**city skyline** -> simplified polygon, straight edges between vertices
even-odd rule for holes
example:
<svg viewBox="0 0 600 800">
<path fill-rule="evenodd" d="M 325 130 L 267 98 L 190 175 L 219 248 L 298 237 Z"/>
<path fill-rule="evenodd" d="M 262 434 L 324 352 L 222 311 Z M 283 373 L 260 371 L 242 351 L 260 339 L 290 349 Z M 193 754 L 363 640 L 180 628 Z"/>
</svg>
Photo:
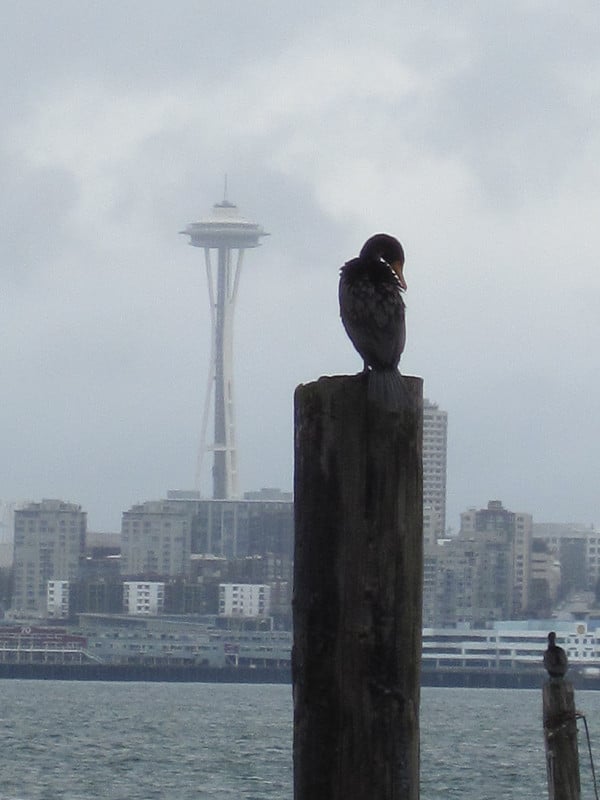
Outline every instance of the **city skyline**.
<svg viewBox="0 0 600 800">
<path fill-rule="evenodd" d="M 324 374 L 354 374 L 362 367 L 340 324 L 337 299 L 338 270 L 373 232 L 396 234 L 406 248 L 407 343 L 400 370 L 424 377 L 424 393 L 449 413 L 447 524 L 457 530 L 460 511 L 496 497 L 540 520 L 600 524 L 597 446 L 600 424 L 592 399 L 600 389 L 600 374 L 589 354 L 600 333 L 597 210 L 600 201 L 597 31 L 600 7 L 588 0 L 571 7 L 510 0 L 500 6 L 459 2 L 446 6 L 384 4 L 369 16 L 358 2 L 286 6 L 266 0 L 261 15 L 242 3 L 205 10 L 199 44 L 197 3 L 147 1 L 143 14 L 126 13 L 118 6 L 58 0 L 49 9 L 22 2 L 5 8 L 1 156 L 3 236 L 0 251 L 2 396 L 0 498 L 19 501 L 55 497 L 83 505 L 95 530 L 118 530 L 121 510 L 174 488 L 193 489 L 201 418 L 199 404 L 210 355 L 209 308 L 197 254 L 178 233 L 185 221 L 197 219 L 221 196 L 223 174 L 229 173 L 229 193 L 243 213 L 272 233 L 242 280 L 234 333 L 238 462 L 241 492 L 265 486 L 292 487 L 293 389 Z"/>
<path fill-rule="evenodd" d="M 15 511 L 14 588 L 10 602 L 11 613 L 38 616 L 46 611 L 51 618 L 67 618 L 72 611 L 117 613 L 127 601 L 127 587 L 135 587 L 128 613 L 152 613 L 149 606 L 165 599 L 165 609 L 177 614 L 216 608 L 215 580 L 258 585 L 275 589 L 274 602 L 281 621 L 289 625 L 294 538 L 292 497 L 272 489 L 242 500 L 200 499 L 195 492 L 170 492 L 166 498 L 138 504 L 123 513 L 121 535 L 109 536 L 87 532 L 87 515 L 81 507 L 50 498 Z M 462 512 L 459 536 L 437 539 L 424 530 L 424 564 L 423 609 L 425 626 L 452 626 L 467 623 L 480 627 L 493 620 L 549 615 L 558 602 L 582 602 L 585 594 L 598 598 L 600 567 L 600 531 L 562 524 L 535 524 L 530 514 L 505 508 L 500 500 L 489 500 L 486 507 Z M 196 588 L 207 579 L 212 587 Z"/>
<path fill-rule="evenodd" d="M 461 528 L 464 517 L 480 508 L 484 501 L 480 500 L 459 510 L 457 526 L 447 519 L 446 510 L 448 505 L 447 492 L 448 412 L 440 404 L 425 397 L 423 401 L 424 408 L 423 449 L 423 501 L 428 520 L 432 513 L 434 518 L 424 526 L 425 541 L 448 534 L 456 536 Z M 0 544 L 12 542 L 11 518 L 14 511 L 25 507 L 29 504 L 50 501 L 78 505 L 76 498 L 39 498 L 7 502 L 0 499 Z M 153 498 L 146 497 L 131 504 L 121 510 L 118 531 L 122 530 L 123 521 L 136 506 L 160 504 L 171 499 L 182 498 L 211 499 L 210 493 L 202 494 L 196 489 L 178 489 L 167 490 Z M 278 487 L 257 488 L 244 491 L 236 498 L 228 499 L 249 500 L 279 500 L 287 494 L 292 498 L 292 493 Z M 586 523 L 581 520 L 554 520 L 538 518 L 535 524 L 572 526 L 581 530 L 594 529 L 594 523 Z M 90 532 L 115 534 L 117 530 L 102 529 L 92 526 Z M 0 562 L 7 559 L 0 553 Z M 529 509 L 521 509 L 527 513 Z M 429 530 L 429 524 L 434 526 Z"/>
</svg>

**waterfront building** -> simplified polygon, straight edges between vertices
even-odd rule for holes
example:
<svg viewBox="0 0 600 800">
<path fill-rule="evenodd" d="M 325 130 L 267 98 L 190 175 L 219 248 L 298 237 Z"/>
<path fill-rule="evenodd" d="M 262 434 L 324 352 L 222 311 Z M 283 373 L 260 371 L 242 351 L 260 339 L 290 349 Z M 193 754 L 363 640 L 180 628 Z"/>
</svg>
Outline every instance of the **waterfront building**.
<svg viewBox="0 0 600 800">
<path fill-rule="evenodd" d="M 442 525 L 440 512 L 429 505 L 424 505 L 423 512 L 423 544 L 425 551 L 436 546 L 437 542 L 441 535 Z"/>
<path fill-rule="evenodd" d="M 277 668 L 290 670 L 292 635 L 289 631 L 273 630 L 269 618 L 221 618 L 215 615 L 200 617 L 105 616 L 82 614 L 79 619 L 79 627 L 86 637 L 89 652 L 96 662 L 118 664 L 186 666 Z"/>
<path fill-rule="evenodd" d="M 424 560 L 423 615 L 425 624 L 433 627 L 466 624 L 477 626 L 508 617 L 521 616 L 528 607 L 531 571 L 531 538 L 532 524 L 531 515 L 511 512 L 504 509 L 500 501 L 489 501 L 487 509 L 471 509 L 461 515 L 461 528 L 458 537 L 437 540 L 438 544 L 426 546 Z"/>
<path fill-rule="evenodd" d="M 491 534 L 496 536 L 499 543 L 504 543 L 509 555 L 512 574 L 512 607 L 508 616 L 519 616 L 527 609 L 529 601 L 529 589 L 531 574 L 531 547 L 533 532 L 533 522 L 531 514 L 506 510 L 500 500 L 490 500 L 486 509 L 471 509 L 461 514 L 461 527 L 459 536 Z"/>
<path fill-rule="evenodd" d="M 549 616 L 558 598 L 561 578 L 561 566 L 557 556 L 547 543 L 541 539 L 533 538 L 531 553 L 531 574 L 528 611 L 537 616 Z"/>
<path fill-rule="evenodd" d="M 163 611 L 164 607 L 165 584 L 161 582 L 147 582 L 125 581 L 123 584 L 123 603 L 125 612 L 130 615 L 140 616 L 157 615 Z"/>
<path fill-rule="evenodd" d="M 536 523 L 533 527 L 533 534 L 535 538 L 544 541 L 555 555 L 560 563 L 561 574 L 560 597 L 567 597 L 570 593 L 580 591 L 595 591 L 600 579 L 600 531 L 591 526 L 572 523 Z"/>
<path fill-rule="evenodd" d="M 95 590 L 86 591 L 88 586 L 120 583 L 121 579 L 120 567 L 121 555 L 120 534 L 105 534 L 91 533 L 87 531 L 86 536 L 86 543 L 85 554 L 80 565 L 80 585 L 77 589 L 78 601 L 84 602 L 83 598 L 87 596 L 91 599 Z M 94 610 L 84 606 L 75 608 L 79 611 Z"/>
<path fill-rule="evenodd" d="M 103 567 L 106 566 L 106 560 L 111 559 L 113 563 L 120 558 L 121 548 L 121 540 L 120 533 L 106 533 L 90 532 L 89 529 L 86 533 L 85 552 L 86 559 L 93 564 L 99 564 L 101 573 Z"/>
<path fill-rule="evenodd" d="M 268 553 L 264 555 L 247 556 L 243 558 L 227 560 L 223 574 L 224 582 L 233 583 L 268 584 L 270 588 L 270 599 L 271 615 L 276 620 L 277 626 L 291 630 L 291 619 L 292 615 L 291 600 L 293 576 L 293 563 L 291 559 L 285 556 L 279 556 Z"/>
<path fill-rule="evenodd" d="M 0 608 L 2 612 L 12 607 L 13 597 L 13 590 L 14 582 L 13 578 L 12 557 L 11 560 L 11 567 L 0 567 Z"/>
<path fill-rule="evenodd" d="M 447 412 L 440 409 L 438 405 L 425 398 L 423 412 L 423 499 L 424 507 L 431 515 L 431 520 L 434 525 L 433 532 L 435 538 L 443 536 L 446 528 L 446 487 L 447 465 Z"/>
<path fill-rule="evenodd" d="M 173 580 L 165 584 L 165 593 L 164 610 L 165 614 L 178 615 L 200 614 L 205 615 L 218 613 L 218 591 L 219 579 L 212 579 L 196 581 L 190 578 L 182 578 Z"/>
<path fill-rule="evenodd" d="M 120 571 L 123 577 L 142 577 L 159 576 L 164 577 L 188 575 L 190 571 L 192 521 L 197 503 L 171 499 L 166 500 L 148 501 L 134 506 L 122 514 Z"/>
<path fill-rule="evenodd" d="M 165 500 L 150 501 L 134 506 L 122 516 L 120 571 L 123 577 L 190 577 L 194 558 L 201 556 L 229 559 L 241 559 L 250 556 L 262 556 L 269 560 L 276 579 L 288 579 L 293 552 L 293 503 L 290 494 L 271 489 L 250 495 L 262 499 L 225 500 L 201 500 L 196 493 L 169 491 Z"/>
<path fill-rule="evenodd" d="M 38 503 L 31 503 L 14 512 L 14 581 L 13 610 L 18 614 L 45 616 L 47 611 L 48 581 L 74 581 L 78 578 L 80 562 L 84 552 L 87 517 L 79 505 L 52 499 L 45 499 Z"/>
<path fill-rule="evenodd" d="M 269 585 L 251 584 L 224 584 L 219 584 L 219 615 L 229 617 L 264 617 L 270 615 L 270 589 Z"/>
<path fill-rule="evenodd" d="M 439 548 L 432 546 L 424 549 L 423 560 L 423 583 L 422 606 L 422 618 L 424 626 L 431 627 L 438 625 L 452 624 L 452 620 L 448 622 L 442 619 L 440 602 L 444 595 L 443 586 L 443 578 L 444 574 L 439 566 Z M 441 571 L 438 577 L 438 567 Z"/>
<path fill-rule="evenodd" d="M 498 534 L 489 533 L 475 536 L 466 535 L 447 540 L 425 556 L 423 611 L 424 624 L 435 627 L 450 627 L 458 625 L 480 626 L 509 615 L 512 604 L 512 591 L 510 561 L 507 548 Z"/>
<path fill-rule="evenodd" d="M 244 492 L 243 500 L 266 502 L 293 503 L 293 493 L 281 490 L 280 488 L 270 487 L 266 487 L 259 490 Z"/>
<path fill-rule="evenodd" d="M 263 584 L 281 582 L 291 582 L 293 570 L 291 559 L 268 553 L 264 555 L 249 555 L 242 558 L 228 559 L 223 559 L 223 567 L 221 571 L 223 582 L 234 583 Z"/>
<path fill-rule="evenodd" d="M 192 552 L 199 554 L 208 554 L 233 559 L 248 556 L 272 554 L 283 557 L 291 561 L 293 557 L 294 526 L 293 513 L 293 503 L 289 495 L 283 494 L 276 499 L 262 500 L 249 499 L 237 500 L 205 500 L 198 503 L 194 523 L 192 538 Z"/>
<path fill-rule="evenodd" d="M 69 584 L 69 602 L 71 614 L 84 613 L 106 613 L 121 614 L 123 610 L 123 586 L 120 575 L 116 574 L 109 578 L 96 579 L 85 577 L 78 582 Z"/>
<path fill-rule="evenodd" d="M 191 559 L 191 579 L 197 583 L 210 582 L 219 583 L 229 579 L 228 565 L 230 563 L 225 557 L 208 554 L 192 554 Z"/>
<path fill-rule="evenodd" d="M 514 671 L 536 668 L 542 672 L 543 654 L 548 645 L 548 630 L 557 631 L 557 641 L 566 651 L 571 669 L 599 668 L 600 660 L 600 631 L 594 622 L 582 620 L 574 621 L 558 621 L 554 619 L 541 620 L 498 620 L 489 628 L 472 629 L 468 628 L 456 629 L 424 628 L 422 640 L 422 666 L 424 670 L 461 669 L 475 668 L 484 669 L 504 669 Z"/>
<path fill-rule="evenodd" d="M 15 509 L 18 504 L 11 501 L 4 501 L 0 500 L 0 569 L 7 567 L 12 567 L 13 555 L 14 514 Z"/>
<path fill-rule="evenodd" d="M 69 617 L 69 605 L 70 593 L 69 595 L 70 586 L 69 581 L 52 580 L 48 581 L 47 590 L 47 614 L 48 618 L 59 619 L 65 619 Z"/>
<path fill-rule="evenodd" d="M 69 632 L 64 628 L 26 626 L 20 625 L 0 626 L 0 664 L 25 664 L 29 665 L 36 664 L 50 665 L 59 664 L 84 664 L 90 661 L 87 651 L 87 642 L 86 637 Z"/>
</svg>

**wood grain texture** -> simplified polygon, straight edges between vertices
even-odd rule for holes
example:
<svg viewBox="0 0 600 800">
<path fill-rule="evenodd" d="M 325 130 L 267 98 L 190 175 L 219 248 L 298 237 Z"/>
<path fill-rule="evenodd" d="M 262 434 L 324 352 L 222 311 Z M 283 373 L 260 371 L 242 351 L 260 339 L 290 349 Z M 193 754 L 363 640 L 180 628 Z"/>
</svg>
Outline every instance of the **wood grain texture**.
<svg viewBox="0 0 600 800">
<path fill-rule="evenodd" d="M 573 685 L 563 678 L 552 678 L 545 683 L 543 689 L 543 717 L 549 800 L 580 800 L 581 795 L 575 702 Z"/>
<path fill-rule="evenodd" d="M 329 377 L 297 388 L 295 398 L 295 539 L 293 679 L 294 685 L 294 800 L 417 800 L 419 796 L 419 716 L 422 580 L 422 379 L 405 377 L 408 401 L 400 412 L 380 411 L 368 405 L 365 375 Z"/>
</svg>

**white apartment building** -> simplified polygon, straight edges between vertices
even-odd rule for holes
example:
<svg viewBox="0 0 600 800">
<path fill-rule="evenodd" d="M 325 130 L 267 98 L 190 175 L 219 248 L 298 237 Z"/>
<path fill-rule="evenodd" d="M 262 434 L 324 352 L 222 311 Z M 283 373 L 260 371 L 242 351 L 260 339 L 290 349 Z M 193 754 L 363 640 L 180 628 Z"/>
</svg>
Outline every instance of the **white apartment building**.
<svg viewBox="0 0 600 800">
<path fill-rule="evenodd" d="M 445 533 L 446 523 L 446 486 L 447 464 L 447 412 L 439 409 L 438 405 L 425 398 L 424 403 L 423 434 L 423 500 L 424 508 L 435 513 L 435 523 L 437 527 L 434 538 L 442 537 Z"/>
<path fill-rule="evenodd" d="M 270 597 L 271 591 L 270 586 L 262 584 L 219 584 L 219 616 L 240 616 L 247 617 L 268 616 L 270 612 Z"/>
<path fill-rule="evenodd" d="M 123 597 L 125 613 L 138 616 L 155 616 L 161 613 L 164 609 L 164 598 L 165 584 L 161 582 L 143 582 L 127 581 L 123 583 Z"/>
<path fill-rule="evenodd" d="M 19 613 L 42 616 L 47 612 L 48 581 L 74 581 L 78 578 L 80 561 L 84 553 L 87 520 L 81 506 L 53 499 L 45 499 L 38 503 L 32 503 L 14 511 L 14 581 L 13 609 Z"/>
<path fill-rule="evenodd" d="M 57 580 L 48 581 L 47 590 L 47 614 L 48 618 L 59 619 L 66 619 L 69 615 L 69 598 L 70 594 L 69 589 L 69 581 Z"/>
</svg>

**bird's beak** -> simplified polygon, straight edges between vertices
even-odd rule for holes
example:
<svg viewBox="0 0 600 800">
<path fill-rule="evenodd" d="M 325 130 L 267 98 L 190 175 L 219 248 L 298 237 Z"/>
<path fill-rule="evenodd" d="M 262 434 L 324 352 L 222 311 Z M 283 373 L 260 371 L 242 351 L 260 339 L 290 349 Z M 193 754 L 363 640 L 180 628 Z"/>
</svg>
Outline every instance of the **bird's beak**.
<svg viewBox="0 0 600 800">
<path fill-rule="evenodd" d="M 397 276 L 401 287 L 403 290 L 407 290 L 407 285 L 405 280 L 403 274 L 404 263 L 401 261 L 397 261 L 390 264 L 391 267 Z"/>
</svg>

